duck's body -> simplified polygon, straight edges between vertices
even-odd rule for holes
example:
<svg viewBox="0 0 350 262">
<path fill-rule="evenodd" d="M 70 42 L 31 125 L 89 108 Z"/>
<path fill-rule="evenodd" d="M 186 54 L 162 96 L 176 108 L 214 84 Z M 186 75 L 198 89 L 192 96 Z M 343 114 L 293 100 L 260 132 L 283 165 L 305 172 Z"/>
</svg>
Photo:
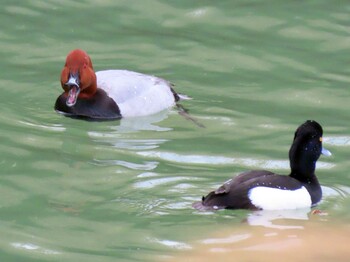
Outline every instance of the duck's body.
<svg viewBox="0 0 350 262">
<path fill-rule="evenodd" d="M 61 75 L 61 83 L 62 87 L 65 91 L 57 100 L 55 106 L 55 110 L 69 116 L 96 119 L 117 119 L 123 117 L 131 117 L 151 115 L 171 107 L 182 98 L 186 99 L 188 97 L 177 94 L 173 89 L 171 84 L 165 80 L 157 77 L 126 70 L 109 70 L 94 72 L 90 58 L 83 50 L 74 50 L 67 55 L 66 63 Z"/>
<path fill-rule="evenodd" d="M 301 182 L 289 176 L 280 175 L 264 170 L 253 170 L 241 174 L 234 178 L 229 180 L 216 190 L 210 193 L 200 202 L 196 204 L 198 209 L 204 209 L 199 206 L 210 207 L 205 209 L 220 209 L 224 208 L 233 209 L 249 209 L 253 210 L 258 209 L 270 210 L 303 208 L 310 207 L 317 204 L 321 200 L 322 191 L 315 175 L 314 177 L 315 181 L 311 184 Z"/>
<path fill-rule="evenodd" d="M 243 173 L 229 180 L 216 190 L 211 192 L 199 202 L 194 203 L 194 207 L 201 210 L 220 209 L 233 209 L 270 210 L 291 209 L 311 207 L 317 204 L 322 199 L 322 190 L 315 174 L 315 164 L 321 153 L 330 155 L 330 152 L 322 148 L 322 128 L 316 121 L 308 121 L 297 129 L 293 143 L 289 153 L 291 168 L 290 176 L 280 175 L 264 170 L 256 170 Z"/>
<path fill-rule="evenodd" d="M 125 70 L 106 70 L 102 71 L 96 72 L 97 80 L 97 86 L 105 91 L 118 105 L 123 117 L 130 117 L 150 115 L 171 107 L 179 100 L 179 96 L 174 92 L 170 83 L 163 79 L 153 76 Z"/>
</svg>

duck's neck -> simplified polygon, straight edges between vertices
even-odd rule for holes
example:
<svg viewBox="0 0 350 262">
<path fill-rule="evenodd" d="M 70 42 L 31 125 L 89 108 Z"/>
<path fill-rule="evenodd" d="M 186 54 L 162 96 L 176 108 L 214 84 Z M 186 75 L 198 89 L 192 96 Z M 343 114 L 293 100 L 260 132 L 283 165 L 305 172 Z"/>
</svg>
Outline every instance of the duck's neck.
<svg viewBox="0 0 350 262">
<path fill-rule="evenodd" d="M 305 141 L 301 138 L 296 138 L 293 143 L 289 152 L 289 156 L 291 171 L 291 176 L 301 181 L 307 181 L 315 176 L 316 163 L 319 157 L 319 155 L 317 152 L 318 147 L 314 145 L 313 141 L 309 142 Z"/>
<path fill-rule="evenodd" d="M 80 94 L 79 94 L 78 98 L 83 99 L 91 99 L 96 94 L 97 90 L 97 84 L 96 75 L 94 74 L 90 83 L 88 86 L 81 90 Z"/>
<path fill-rule="evenodd" d="M 297 161 L 293 163 L 291 161 L 291 172 L 290 176 L 296 178 L 296 179 L 308 182 L 310 179 L 310 181 L 315 177 L 315 171 L 316 161 L 303 161 L 302 158 Z"/>
</svg>

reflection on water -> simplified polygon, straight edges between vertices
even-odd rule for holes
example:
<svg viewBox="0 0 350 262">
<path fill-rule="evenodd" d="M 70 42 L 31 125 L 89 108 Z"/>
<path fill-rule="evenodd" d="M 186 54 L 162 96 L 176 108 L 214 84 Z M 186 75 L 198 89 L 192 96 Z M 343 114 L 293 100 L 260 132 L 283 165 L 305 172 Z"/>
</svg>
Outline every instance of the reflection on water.
<svg viewBox="0 0 350 262">
<path fill-rule="evenodd" d="M 315 215 L 308 212 L 311 210 L 295 210 L 283 212 L 254 212 L 249 214 L 247 220 L 239 226 L 233 227 L 228 227 L 222 226 L 212 230 L 212 236 L 196 241 L 190 245 L 191 251 L 183 252 L 177 256 L 162 258 L 159 261 L 266 261 L 291 261 L 348 261 L 349 255 L 348 244 L 350 240 L 350 226 L 336 223 L 326 216 Z"/>
<path fill-rule="evenodd" d="M 156 123 L 158 123 L 162 121 L 168 117 L 169 115 L 169 110 L 164 110 L 154 115 L 153 115 L 145 117 L 124 118 L 120 120 L 120 124 L 116 126 L 115 125 L 115 130 L 119 133 L 124 133 L 124 132 L 128 133 L 138 131 L 158 131 L 156 132 L 168 131 L 173 130 L 170 128 L 157 126 Z"/>
<path fill-rule="evenodd" d="M 278 220 L 283 220 L 287 219 L 294 220 L 308 220 L 308 214 L 311 209 L 310 208 L 306 209 L 286 210 L 277 210 L 279 211 L 267 210 L 257 211 L 252 213 L 248 215 L 247 220 L 248 224 L 252 226 L 263 226 L 268 228 L 285 229 L 302 229 L 304 226 L 297 225 L 293 225 L 289 224 L 285 225 L 278 224 Z"/>
</svg>

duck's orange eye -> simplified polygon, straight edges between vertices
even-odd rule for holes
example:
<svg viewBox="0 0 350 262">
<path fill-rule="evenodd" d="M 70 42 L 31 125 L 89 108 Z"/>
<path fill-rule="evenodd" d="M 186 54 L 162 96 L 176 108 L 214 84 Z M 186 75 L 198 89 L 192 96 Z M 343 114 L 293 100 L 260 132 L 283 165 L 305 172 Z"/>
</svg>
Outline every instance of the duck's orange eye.
<svg viewBox="0 0 350 262">
<path fill-rule="evenodd" d="M 323 140 L 322 136 L 321 138 L 320 136 L 319 141 L 322 142 Z"/>
</svg>

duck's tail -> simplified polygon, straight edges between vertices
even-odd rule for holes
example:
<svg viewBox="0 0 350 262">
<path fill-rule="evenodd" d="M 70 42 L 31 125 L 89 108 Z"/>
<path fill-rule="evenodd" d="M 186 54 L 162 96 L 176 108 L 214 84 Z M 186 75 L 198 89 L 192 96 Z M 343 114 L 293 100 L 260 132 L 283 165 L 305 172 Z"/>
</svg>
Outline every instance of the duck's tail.
<svg viewBox="0 0 350 262">
<path fill-rule="evenodd" d="M 186 95 L 182 94 L 177 94 L 179 99 L 179 101 L 184 100 L 192 100 L 192 98 Z"/>
<path fill-rule="evenodd" d="M 203 201 L 197 201 L 199 202 L 194 202 L 191 206 L 199 211 L 215 211 L 226 208 L 223 206 L 208 206 L 204 205 Z"/>
</svg>

